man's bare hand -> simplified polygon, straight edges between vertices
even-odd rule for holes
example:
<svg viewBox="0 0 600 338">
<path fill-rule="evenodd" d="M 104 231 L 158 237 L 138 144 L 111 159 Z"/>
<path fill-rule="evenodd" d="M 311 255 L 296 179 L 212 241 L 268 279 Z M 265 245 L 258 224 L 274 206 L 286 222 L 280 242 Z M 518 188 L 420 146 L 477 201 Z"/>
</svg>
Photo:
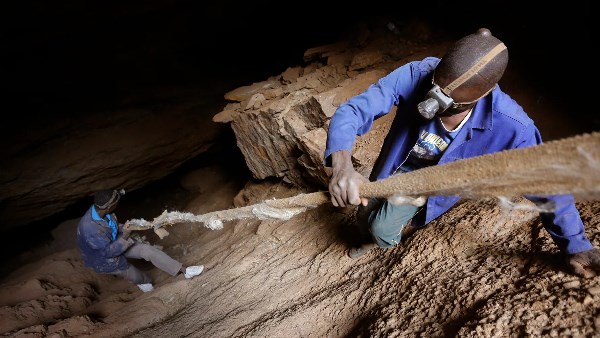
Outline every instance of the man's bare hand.
<svg viewBox="0 0 600 338">
<path fill-rule="evenodd" d="M 346 151 L 339 151 L 332 154 L 333 171 L 329 185 L 329 189 L 332 204 L 337 207 L 345 207 L 348 205 L 356 205 L 363 204 L 365 207 L 368 203 L 368 199 L 360 197 L 360 186 L 369 180 L 357 172 L 353 167 L 351 160 L 351 155 Z"/>
<path fill-rule="evenodd" d="M 126 221 L 123 225 L 122 230 L 123 234 L 123 238 L 126 239 L 131 235 L 132 230 L 130 229 L 129 228 L 129 221 Z"/>
<path fill-rule="evenodd" d="M 600 250 L 596 248 L 590 250 L 574 254 L 568 255 L 566 259 L 568 266 L 575 275 L 585 278 L 590 278 L 595 277 L 600 270 Z"/>
</svg>

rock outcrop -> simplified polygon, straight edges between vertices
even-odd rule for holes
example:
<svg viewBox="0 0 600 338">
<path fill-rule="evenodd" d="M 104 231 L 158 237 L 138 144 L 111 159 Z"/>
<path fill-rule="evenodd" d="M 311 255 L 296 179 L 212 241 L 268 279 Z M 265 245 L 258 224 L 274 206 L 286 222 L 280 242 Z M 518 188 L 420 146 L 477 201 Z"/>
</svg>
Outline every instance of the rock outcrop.
<svg viewBox="0 0 600 338">
<path fill-rule="evenodd" d="M 238 88 L 225 94 L 225 98 L 230 102 L 225 109 L 213 117 L 214 122 L 231 123 L 238 145 L 244 155 L 248 167 L 255 178 L 282 177 L 285 181 L 298 186 L 316 185 L 322 187 L 327 185 L 328 179 L 323 157 L 329 120 L 339 105 L 364 90 L 401 64 L 424 57 L 422 51 L 426 48 L 429 55 L 433 52 L 440 54 L 444 51 L 444 44 L 435 45 L 425 39 L 430 35 L 423 33 L 423 40 L 407 40 L 398 38 L 403 34 L 400 30 L 373 31 L 367 26 L 362 26 L 344 42 L 308 49 L 304 54 L 305 66 L 290 67 L 278 76 L 272 77 L 267 80 Z M 361 151 L 366 145 L 375 143 L 380 147 L 393 116 L 393 112 L 384 118 L 377 120 L 369 134 L 357 138 L 353 151 L 353 160 L 358 171 L 368 176 L 378 151 Z M 386 25 L 378 25 L 380 30 Z"/>
<path fill-rule="evenodd" d="M 152 107 L 110 111 L 73 117 L 67 127 L 64 121 L 50 121 L 43 125 L 34 125 L 37 121 L 31 121 L 31 129 L 14 136 L 12 144 L 2 149 L 3 158 L 11 160 L 4 161 L 0 175 L 0 226 L 4 229 L 19 226 L 57 214 L 99 189 L 117 188 L 136 189 L 166 176 L 185 162 L 204 152 L 215 142 L 221 125 L 212 122 L 204 107 L 205 103 L 196 98 L 177 104 L 157 104 Z"/>
</svg>

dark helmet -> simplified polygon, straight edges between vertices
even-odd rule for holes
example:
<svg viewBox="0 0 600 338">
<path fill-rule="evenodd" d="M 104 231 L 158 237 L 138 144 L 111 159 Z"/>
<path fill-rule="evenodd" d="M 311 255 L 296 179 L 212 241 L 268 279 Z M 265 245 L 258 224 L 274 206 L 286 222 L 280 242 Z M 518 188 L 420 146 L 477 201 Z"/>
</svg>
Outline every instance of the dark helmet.
<svg viewBox="0 0 600 338">
<path fill-rule="evenodd" d="M 94 194 L 94 205 L 99 209 L 105 210 L 117 205 L 120 199 L 125 193 L 124 188 L 119 190 L 103 190 L 99 191 Z"/>
<path fill-rule="evenodd" d="M 505 45 L 486 28 L 480 28 L 476 33 L 468 35 L 455 42 L 448 50 L 436 68 L 434 77 L 434 81 L 442 88 L 450 87 L 451 97 L 457 102 L 467 102 L 477 100 L 492 90 L 502 77 L 508 62 L 508 52 Z"/>
</svg>

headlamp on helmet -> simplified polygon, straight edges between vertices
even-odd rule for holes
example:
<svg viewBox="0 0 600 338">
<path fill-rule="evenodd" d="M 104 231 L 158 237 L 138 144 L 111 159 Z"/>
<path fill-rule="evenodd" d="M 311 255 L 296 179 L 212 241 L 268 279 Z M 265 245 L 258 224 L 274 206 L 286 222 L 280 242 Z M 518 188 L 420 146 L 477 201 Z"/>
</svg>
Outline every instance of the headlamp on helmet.
<svg viewBox="0 0 600 338">
<path fill-rule="evenodd" d="M 113 190 L 110 199 L 105 203 L 101 205 L 96 204 L 96 206 L 100 209 L 107 209 L 117 204 L 122 196 L 126 193 L 124 189 L 119 189 L 121 190 Z"/>
<path fill-rule="evenodd" d="M 424 101 L 420 102 L 417 106 L 420 114 L 424 117 L 428 119 L 432 119 L 438 112 L 442 112 L 446 110 L 453 105 L 454 101 L 451 97 L 447 96 L 437 84 L 433 84 L 433 88 L 427 93 Z"/>
</svg>

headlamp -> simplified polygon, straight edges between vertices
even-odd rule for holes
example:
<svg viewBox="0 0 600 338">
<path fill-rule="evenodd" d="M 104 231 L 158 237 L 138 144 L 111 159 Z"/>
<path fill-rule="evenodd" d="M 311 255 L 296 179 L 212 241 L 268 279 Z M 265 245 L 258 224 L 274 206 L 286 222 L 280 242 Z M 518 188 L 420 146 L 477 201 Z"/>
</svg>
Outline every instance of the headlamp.
<svg viewBox="0 0 600 338">
<path fill-rule="evenodd" d="M 440 113 L 444 111 L 453 105 L 454 101 L 452 98 L 443 93 L 441 89 L 438 85 L 434 84 L 432 89 L 426 94 L 426 99 L 417 105 L 419 112 L 422 116 L 428 119 L 432 119 L 438 112 Z"/>
<path fill-rule="evenodd" d="M 124 195 L 125 194 L 125 190 L 123 189 L 119 189 L 121 190 L 113 190 L 112 195 L 108 202 L 102 205 L 98 205 L 96 206 L 100 209 L 107 209 L 117 204 L 120 199 L 120 197 Z"/>
</svg>

